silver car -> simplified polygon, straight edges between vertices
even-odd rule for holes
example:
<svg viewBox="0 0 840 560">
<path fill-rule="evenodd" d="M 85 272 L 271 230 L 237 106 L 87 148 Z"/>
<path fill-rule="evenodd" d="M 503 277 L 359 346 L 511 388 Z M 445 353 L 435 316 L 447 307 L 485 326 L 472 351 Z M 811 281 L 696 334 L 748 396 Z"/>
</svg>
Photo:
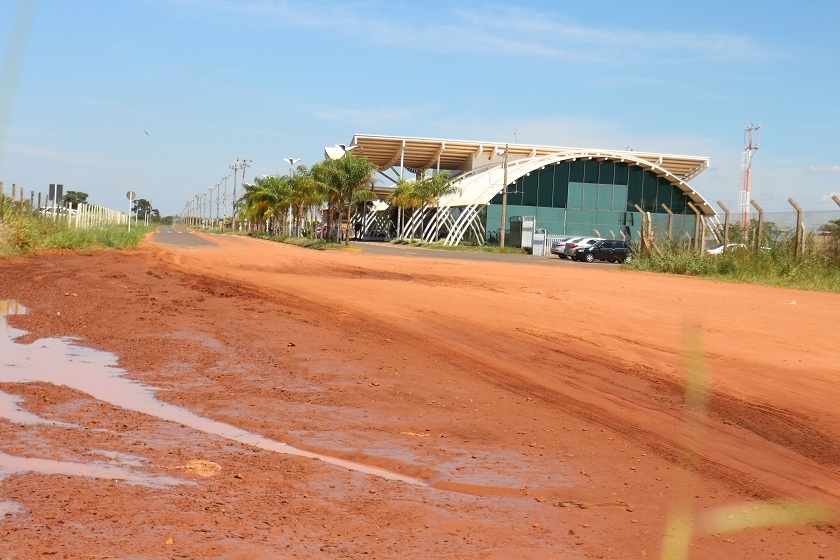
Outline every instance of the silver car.
<svg viewBox="0 0 840 560">
<path fill-rule="evenodd" d="M 581 237 L 569 236 L 565 236 L 552 243 L 550 250 L 550 253 L 556 255 L 562 259 L 566 258 L 564 251 L 566 244 L 570 241 L 577 239 L 581 239 Z"/>
<path fill-rule="evenodd" d="M 564 252 L 565 258 L 573 259 L 573 255 L 575 254 L 575 250 L 579 248 L 584 248 L 590 246 L 599 241 L 603 240 L 603 238 L 595 237 L 579 237 L 581 238 L 576 238 L 567 242 L 564 248 Z"/>
</svg>

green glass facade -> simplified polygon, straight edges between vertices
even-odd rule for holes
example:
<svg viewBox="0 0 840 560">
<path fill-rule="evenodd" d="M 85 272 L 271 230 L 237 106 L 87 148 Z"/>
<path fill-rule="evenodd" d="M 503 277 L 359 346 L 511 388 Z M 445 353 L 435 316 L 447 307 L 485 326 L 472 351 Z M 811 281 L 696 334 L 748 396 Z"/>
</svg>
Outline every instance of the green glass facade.
<svg viewBox="0 0 840 560">
<path fill-rule="evenodd" d="M 655 229 L 668 230 L 668 213 L 660 206 L 664 204 L 675 214 L 672 225 L 672 237 L 694 236 L 696 217 L 687 204 L 689 198 L 677 187 L 672 186 L 666 179 L 640 167 L 620 162 L 591 159 L 572 161 L 562 161 L 532 172 L 508 186 L 507 207 L 507 218 L 519 216 L 532 216 L 536 218 L 536 228 L 546 229 L 547 234 L 594 235 L 596 231 L 603 237 L 619 237 L 628 230 L 634 239 L 638 238 L 641 219 L 635 205 L 652 214 Z M 486 228 L 488 239 L 498 239 L 500 225 L 502 194 L 497 194 L 488 204 Z"/>
</svg>

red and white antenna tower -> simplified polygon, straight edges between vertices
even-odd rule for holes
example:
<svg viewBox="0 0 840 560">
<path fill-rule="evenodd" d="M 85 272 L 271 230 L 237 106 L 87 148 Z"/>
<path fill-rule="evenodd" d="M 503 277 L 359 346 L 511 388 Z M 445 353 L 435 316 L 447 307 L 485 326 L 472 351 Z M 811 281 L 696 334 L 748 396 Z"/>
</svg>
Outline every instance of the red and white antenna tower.
<svg viewBox="0 0 840 560">
<path fill-rule="evenodd" d="M 745 147 L 742 153 L 740 173 L 739 211 L 742 217 L 744 230 L 748 230 L 749 226 L 750 190 L 751 180 L 751 161 L 753 156 L 759 147 L 761 125 L 751 125 L 744 132 Z"/>
</svg>

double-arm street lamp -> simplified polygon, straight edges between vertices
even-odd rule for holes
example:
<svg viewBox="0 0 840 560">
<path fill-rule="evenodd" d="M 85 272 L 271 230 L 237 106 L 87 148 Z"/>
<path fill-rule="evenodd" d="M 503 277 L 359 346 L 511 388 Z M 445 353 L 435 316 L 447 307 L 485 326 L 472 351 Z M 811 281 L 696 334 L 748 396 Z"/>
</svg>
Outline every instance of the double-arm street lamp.
<svg viewBox="0 0 840 560">
<path fill-rule="evenodd" d="M 289 157 L 283 159 L 290 164 L 290 178 L 294 178 L 294 164 L 297 162 L 302 161 L 298 158 Z M 289 203 L 288 216 L 288 220 L 289 236 L 293 235 L 292 229 L 293 225 L 292 207 Z"/>
</svg>

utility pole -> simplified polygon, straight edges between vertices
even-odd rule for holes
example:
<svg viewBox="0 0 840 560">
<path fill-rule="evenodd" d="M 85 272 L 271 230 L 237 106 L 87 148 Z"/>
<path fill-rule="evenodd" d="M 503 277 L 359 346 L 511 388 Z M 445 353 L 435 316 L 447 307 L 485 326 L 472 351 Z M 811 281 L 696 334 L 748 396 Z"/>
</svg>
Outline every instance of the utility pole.
<svg viewBox="0 0 840 560">
<path fill-rule="evenodd" d="M 253 160 L 249 160 L 242 156 L 241 160 L 242 178 L 241 183 L 242 189 L 242 193 L 243 197 L 245 193 L 245 183 L 246 171 L 248 164 Z"/>
<path fill-rule="evenodd" d="M 504 161 L 503 165 L 504 169 L 502 197 L 501 219 L 500 240 L 500 248 L 505 248 L 506 215 L 507 203 L 508 164 L 508 151 L 509 145 L 506 143 L 504 154 Z"/>
<path fill-rule="evenodd" d="M 246 173 L 246 169 L 248 165 L 252 160 L 247 159 L 244 157 L 241 158 L 242 179 L 241 183 L 243 188 L 243 195 L 244 193 L 244 189 Z"/>
<path fill-rule="evenodd" d="M 224 184 L 224 188 L 223 205 L 224 211 L 223 224 L 226 223 L 227 215 L 227 210 L 226 206 L 227 202 L 227 181 L 228 177 L 227 175 L 223 178 Z"/>
<path fill-rule="evenodd" d="M 753 156 L 759 147 L 760 133 L 761 125 L 751 125 L 745 131 L 745 145 L 741 160 L 741 190 L 739 194 L 739 212 L 742 216 L 744 232 L 748 234 L 749 228 L 750 187 L 751 185 L 751 161 Z M 755 143 L 753 143 L 753 133 L 755 133 Z"/>
<path fill-rule="evenodd" d="M 239 164 L 239 160 L 237 157 L 237 162 L 233 165 L 228 167 L 233 170 L 233 183 L 232 206 L 232 230 L 236 232 L 236 226 L 235 207 L 237 199 L 236 192 L 236 180 L 237 172 L 240 168 Z"/>
</svg>

